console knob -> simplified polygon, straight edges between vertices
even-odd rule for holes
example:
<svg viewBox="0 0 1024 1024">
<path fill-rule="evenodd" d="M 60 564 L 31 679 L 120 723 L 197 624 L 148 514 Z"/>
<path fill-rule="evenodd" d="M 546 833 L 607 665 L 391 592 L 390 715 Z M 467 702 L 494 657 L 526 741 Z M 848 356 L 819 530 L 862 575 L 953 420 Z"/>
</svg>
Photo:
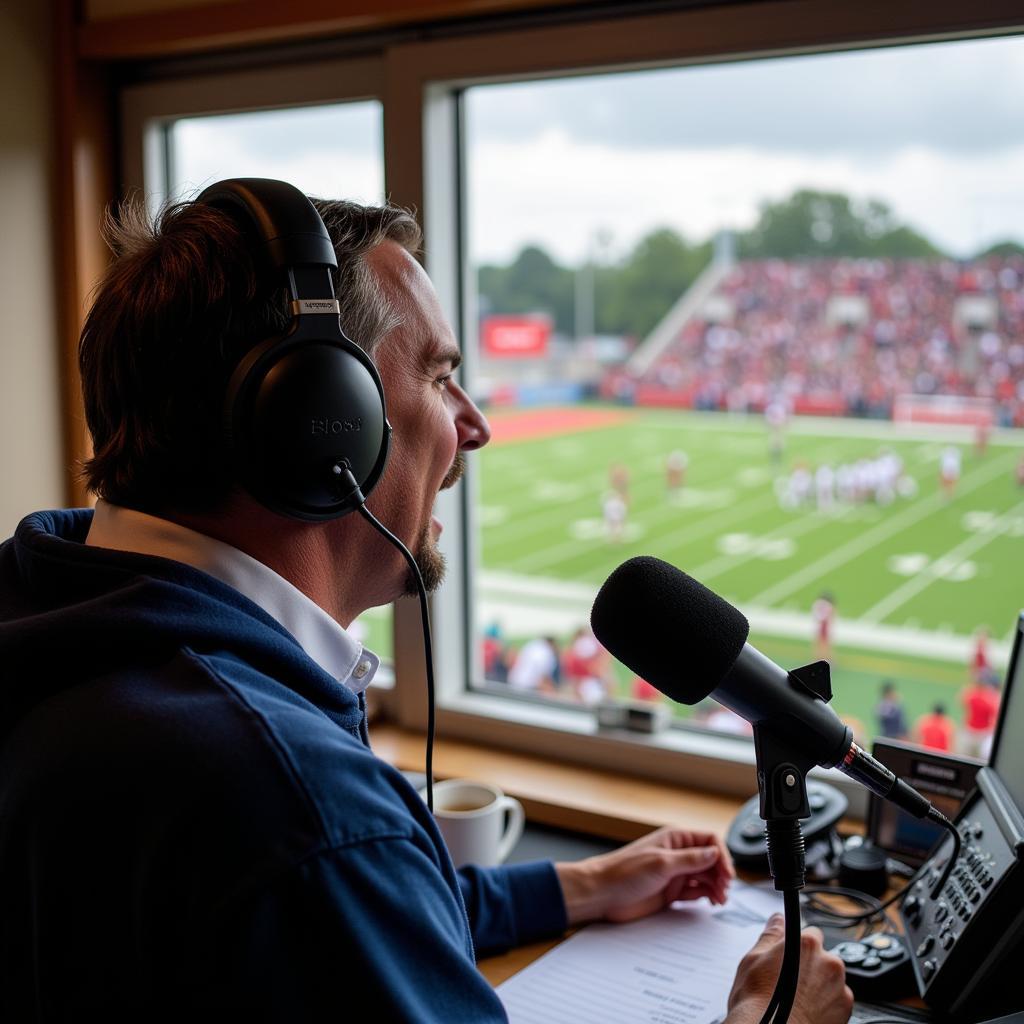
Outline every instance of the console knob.
<svg viewBox="0 0 1024 1024">
<path fill-rule="evenodd" d="M 864 944 L 854 941 L 846 941 L 836 946 L 833 951 L 844 963 L 853 964 L 861 963 L 868 954 L 868 949 Z"/>
<path fill-rule="evenodd" d="M 925 936 L 916 949 L 916 954 L 919 958 L 925 956 L 932 948 L 934 944 L 934 936 L 930 933 Z"/>
</svg>

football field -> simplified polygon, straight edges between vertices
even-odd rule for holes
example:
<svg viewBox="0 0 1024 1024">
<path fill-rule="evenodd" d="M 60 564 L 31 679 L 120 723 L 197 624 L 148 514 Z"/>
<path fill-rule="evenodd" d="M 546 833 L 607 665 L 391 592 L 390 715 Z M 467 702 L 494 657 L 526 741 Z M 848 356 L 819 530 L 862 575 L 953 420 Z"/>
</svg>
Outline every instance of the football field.
<svg viewBox="0 0 1024 1024">
<path fill-rule="evenodd" d="M 855 718 L 869 716 L 882 678 L 895 678 L 913 714 L 940 698 L 951 704 L 966 677 L 975 629 L 988 628 L 992 661 L 1003 668 L 1017 613 L 1024 604 L 1024 489 L 1016 480 L 1024 445 L 1020 432 L 995 433 L 982 453 L 976 450 L 969 432 L 947 428 L 904 428 L 874 421 L 796 419 L 787 426 L 782 456 L 773 459 L 763 419 L 671 410 L 637 410 L 596 406 L 492 413 L 494 442 L 478 454 L 481 478 L 477 511 L 482 567 L 477 627 L 497 622 L 512 645 L 544 632 L 564 640 L 586 621 L 593 595 L 612 569 L 633 554 L 651 554 L 675 564 L 740 608 L 752 623 L 752 640 L 788 668 L 813 659 L 811 605 L 825 591 L 832 595 L 836 610 L 836 704 Z M 888 449 L 902 459 L 903 479 L 891 501 L 855 500 L 819 502 L 812 488 L 802 501 L 792 499 L 790 480 L 795 467 L 841 466 L 876 458 Z M 628 470 L 628 511 L 619 538 L 610 536 L 602 511 L 615 464 Z M 961 451 L 962 473 L 951 495 L 939 486 L 940 457 L 952 445 Z M 673 492 L 666 483 L 666 458 L 674 449 L 687 455 L 685 482 Z"/>
</svg>

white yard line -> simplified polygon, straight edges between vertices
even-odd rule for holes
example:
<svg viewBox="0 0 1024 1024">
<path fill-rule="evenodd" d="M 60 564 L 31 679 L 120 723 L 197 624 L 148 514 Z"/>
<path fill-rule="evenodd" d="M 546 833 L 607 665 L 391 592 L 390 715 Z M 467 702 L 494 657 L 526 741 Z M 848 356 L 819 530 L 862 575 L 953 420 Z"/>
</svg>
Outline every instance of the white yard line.
<svg viewBox="0 0 1024 1024">
<path fill-rule="evenodd" d="M 827 555 L 777 583 L 752 598 L 751 603 L 771 607 L 795 591 L 857 557 L 888 538 L 901 532 L 941 508 L 948 499 L 940 492 L 936 492 L 932 496 L 910 506 L 847 543 L 835 549 Z M 1004 457 L 995 459 L 986 466 L 963 478 L 958 488 L 958 496 L 972 492 L 1004 473 L 1008 473 L 1014 461 L 1013 453 L 1005 453 Z"/>
<path fill-rule="evenodd" d="M 517 636 L 546 632 L 568 632 L 587 621 L 597 587 L 571 581 L 501 572 L 485 571 L 479 577 L 480 622 L 500 621 L 505 632 Z M 974 648 L 975 638 L 968 634 L 955 634 L 947 630 L 928 630 L 844 619 L 840 617 L 835 627 L 835 642 L 840 645 L 896 654 L 908 654 L 943 661 L 966 663 Z M 809 613 L 762 607 L 744 601 L 742 610 L 756 633 L 811 642 L 814 627 Z M 1007 636 L 990 644 L 990 653 L 996 663 L 1008 660 L 1013 631 Z"/>
<path fill-rule="evenodd" d="M 794 416 L 789 420 L 785 429 L 787 434 L 835 437 L 849 437 L 892 442 L 904 441 L 911 442 L 960 443 L 973 445 L 976 434 L 974 427 L 961 425 L 917 424 L 896 424 L 889 421 L 826 417 Z M 756 414 L 696 413 L 691 411 L 682 413 L 691 423 L 699 421 L 701 430 L 741 431 L 754 433 L 761 432 L 766 438 L 768 432 L 763 417 Z M 995 428 L 988 437 L 988 446 L 1004 446 L 1019 449 L 1024 445 L 1024 433 L 1019 429 Z M 644 422 L 644 428 L 679 430 L 679 422 L 667 418 L 653 418 Z"/>
<path fill-rule="evenodd" d="M 794 520 L 770 532 L 756 535 L 759 541 L 766 541 L 776 539 L 792 539 L 822 526 L 830 525 L 837 519 L 848 518 L 848 514 L 841 513 L 831 517 L 805 513 L 802 517 Z M 751 559 L 749 553 L 729 555 L 721 555 L 695 568 L 686 570 L 695 579 L 702 582 Z"/>
<path fill-rule="evenodd" d="M 685 542 L 710 534 L 719 533 L 723 527 L 735 521 L 740 521 L 756 513 L 762 505 L 770 505 L 776 502 L 773 494 L 761 500 L 737 504 L 731 512 L 719 514 L 717 510 L 709 510 L 700 523 L 690 523 L 657 538 L 657 545 L 664 550 L 675 544 L 678 536 Z M 584 541 L 572 539 L 547 547 L 538 549 L 515 562 L 515 571 L 527 572 L 535 568 L 550 568 L 604 541 Z M 648 534 L 651 529 L 664 521 L 680 515 L 680 510 L 666 501 L 664 506 L 648 514 L 636 515 L 636 521 L 641 522 L 647 531 L 639 541 L 646 543 L 649 539 Z M 595 515 L 589 518 L 599 518 Z"/>
<path fill-rule="evenodd" d="M 932 561 L 930 565 L 894 590 L 860 616 L 860 622 L 879 623 L 893 611 L 910 600 L 937 580 L 942 578 L 942 571 L 968 557 L 1005 533 L 1015 519 L 1024 509 L 1024 501 L 999 518 L 992 529 L 971 535 L 947 553 Z"/>
</svg>

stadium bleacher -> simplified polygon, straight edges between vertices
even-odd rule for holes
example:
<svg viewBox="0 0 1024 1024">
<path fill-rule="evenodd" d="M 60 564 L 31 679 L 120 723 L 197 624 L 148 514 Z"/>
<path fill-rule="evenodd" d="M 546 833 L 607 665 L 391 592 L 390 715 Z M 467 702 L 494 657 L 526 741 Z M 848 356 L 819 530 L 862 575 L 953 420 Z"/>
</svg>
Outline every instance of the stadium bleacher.
<svg viewBox="0 0 1024 1024">
<path fill-rule="evenodd" d="M 603 395 L 643 404 L 761 412 L 771 400 L 783 398 L 793 412 L 890 418 L 899 395 L 948 395 L 991 400 L 996 426 L 1024 426 L 1024 255 L 1008 255 L 971 261 L 862 259 L 740 261 L 641 375 L 615 371 L 603 382 Z"/>
</svg>

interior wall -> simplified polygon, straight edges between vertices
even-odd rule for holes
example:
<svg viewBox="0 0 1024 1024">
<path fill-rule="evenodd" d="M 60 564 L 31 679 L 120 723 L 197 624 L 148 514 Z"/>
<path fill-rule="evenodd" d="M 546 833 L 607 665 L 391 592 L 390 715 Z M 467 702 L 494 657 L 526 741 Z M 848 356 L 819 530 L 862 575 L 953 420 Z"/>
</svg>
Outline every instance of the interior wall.
<svg viewBox="0 0 1024 1024">
<path fill-rule="evenodd" d="M 53 243 L 53 119 L 51 99 L 51 36 L 50 5 L 31 0 L 0 3 L 0 94 L 7 98 L 0 106 L 0 363 L 0 539 L 8 537 L 25 511 L 63 505 L 64 493 L 55 258 Z"/>
</svg>

